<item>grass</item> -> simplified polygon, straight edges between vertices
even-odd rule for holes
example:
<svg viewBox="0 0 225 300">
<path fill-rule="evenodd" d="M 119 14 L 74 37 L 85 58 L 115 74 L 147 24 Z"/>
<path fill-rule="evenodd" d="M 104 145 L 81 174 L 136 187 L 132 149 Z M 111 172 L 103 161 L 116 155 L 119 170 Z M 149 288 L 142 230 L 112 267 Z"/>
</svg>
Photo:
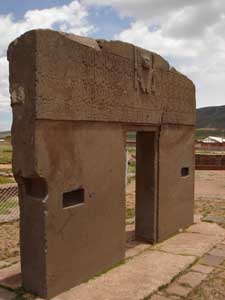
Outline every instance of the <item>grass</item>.
<svg viewBox="0 0 225 300">
<path fill-rule="evenodd" d="M 3 173 L 7 173 L 5 174 L 12 173 L 12 168 L 1 168 L 0 166 L 0 172 Z"/>
<path fill-rule="evenodd" d="M 5 142 L 0 144 L 0 164 L 10 164 L 12 160 L 12 147 L 10 143 L 9 142 Z"/>
<path fill-rule="evenodd" d="M 18 202 L 17 197 L 13 197 L 15 198 L 12 198 L 6 201 L 1 201 L 0 204 L 0 215 L 6 215 L 10 213 L 11 209 L 16 207 L 18 204 Z"/>
<path fill-rule="evenodd" d="M 224 137 L 224 129 L 205 128 L 197 128 L 195 133 L 196 139 L 203 139 L 209 136 L 215 136 Z"/>
<path fill-rule="evenodd" d="M 15 182 L 13 178 L 12 177 L 8 177 L 0 176 L 0 184 L 4 184 L 13 183 Z"/>
<path fill-rule="evenodd" d="M 11 132 L 9 131 L 1 131 L 0 134 L 0 139 L 11 139 Z"/>
<path fill-rule="evenodd" d="M 225 155 L 225 151 L 215 150 L 198 149 L 197 149 L 195 150 L 195 154 L 211 155 Z"/>
<path fill-rule="evenodd" d="M 126 211 L 126 219 L 135 217 L 135 209 L 133 208 L 127 208 Z"/>
<path fill-rule="evenodd" d="M 131 174 L 135 174 L 136 170 L 136 164 L 134 163 L 130 163 L 128 166 L 128 173 Z"/>
<path fill-rule="evenodd" d="M 127 146 L 128 153 L 131 155 L 136 155 L 136 146 Z"/>
</svg>

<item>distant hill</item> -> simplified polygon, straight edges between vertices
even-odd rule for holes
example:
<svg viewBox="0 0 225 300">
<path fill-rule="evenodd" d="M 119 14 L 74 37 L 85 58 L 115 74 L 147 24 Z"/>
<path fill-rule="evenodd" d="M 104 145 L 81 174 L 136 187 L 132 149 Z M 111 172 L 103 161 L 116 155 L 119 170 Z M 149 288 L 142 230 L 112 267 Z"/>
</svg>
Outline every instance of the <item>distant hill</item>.
<svg viewBox="0 0 225 300">
<path fill-rule="evenodd" d="M 196 114 L 196 138 L 198 139 L 202 139 L 208 136 L 216 136 L 225 137 L 225 105 L 223 106 L 206 107 L 197 109 Z"/>
<path fill-rule="evenodd" d="M 218 106 L 206 107 L 197 109 L 197 113 L 196 126 L 198 128 L 208 128 L 225 129 L 225 105 L 223 106 Z"/>
</svg>

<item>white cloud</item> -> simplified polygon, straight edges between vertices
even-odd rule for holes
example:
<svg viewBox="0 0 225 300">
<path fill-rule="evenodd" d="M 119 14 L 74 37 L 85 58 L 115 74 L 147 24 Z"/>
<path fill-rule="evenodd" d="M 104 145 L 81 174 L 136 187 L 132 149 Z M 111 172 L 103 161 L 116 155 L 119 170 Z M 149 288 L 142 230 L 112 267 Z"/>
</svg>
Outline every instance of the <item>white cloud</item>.
<svg viewBox="0 0 225 300">
<path fill-rule="evenodd" d="M 6 15 L 0 15 L 0 37 L 1 35 L 0 44 L 0 111 L 10 111 L 8 85 L 8 65 L 6 57 L 6 51 L 10 42 L 26 31 L 38 28 L 52 28 L 81 35 L 86 35 L 94 29 L 92 25 L 89 24 L 87 20 L 88 14 L 86 6 L 77 0 L 70 2 L 70 4 L 41 10 L 31 10 L 26 12 L 23 19 L 15 21 L 12 14 Z"/>
<path fill-rule="evenodd" d="M 131 24 L 129 28 L 121 32 L 116 38 L 124 41 L 128 41 L 140 46 L 150 49 L 159 53 L 164 56 L 168 56 L 172 53 L 175 57 L 180 58 L 187 58 L 196 56 L 196 52 L 193 48 L 189 46 L 187 41 L 182 39 L 174 39 L 168 36 L 163 36 L 163 31 L 160 27 L 157 30 L 151 31 L 148 25 L 143 22 L 136 21 Z M 185 52 L 183 51 L 185 47 Z"/>
<path fill-rule="evenodd" d="M 122 16 L 131 16 L 135 19 L 126 30 L 124 30 L 118 35 L 115 38 L 132 43 L 156 52 L 164 56 L 178 69 L 195 81 L 197 88 L 197 106 L 201 106 L 220 105 L 225 104 L 225 87 L 224 83 L 225 75 L 225 40 L 224 36 L 225 28 L 225 1 L 221 0 L 138 0 L 83 0 L 90 5 L 111 5 Z"/>
<path fill-rule="evenodd" d="M 0 111 L 10 111 L 9 103 L 8 84 L 8 65 L 6 59 L 6 49 L 11 41 L 26 31 L 36 28 L 53 28 L 82 35 L 86 35 L 93 31 L 93 27 L 88 21 L 88 5 L 92 5 L 96 8 L 97 5 L 108 5 L 116 9 L 120 16 L 133 16 L 133 22 L 115 38 L 130 42 L 158 53 L 165 57 L 178 69 L 193 79 L 197 86 L 197 102 L 198 106 L 220 105 L 225 104 L 225 40 L 224 36 L 225 28 L 225 0 L 219 0 L 117 0 L 76 0 L 67 5 L 39 10 L 31 10 L 25 13 L 24 17 L 20 20 L 15 20 L 13 15 L 0 15 Z"/>
<path fill-rule="evenodd" d="M 0 111 L 9 111 L 9 100 L 8 75 L 8 65 L 7 58 L 5 57 L 0 57 Z"/>
</svg>

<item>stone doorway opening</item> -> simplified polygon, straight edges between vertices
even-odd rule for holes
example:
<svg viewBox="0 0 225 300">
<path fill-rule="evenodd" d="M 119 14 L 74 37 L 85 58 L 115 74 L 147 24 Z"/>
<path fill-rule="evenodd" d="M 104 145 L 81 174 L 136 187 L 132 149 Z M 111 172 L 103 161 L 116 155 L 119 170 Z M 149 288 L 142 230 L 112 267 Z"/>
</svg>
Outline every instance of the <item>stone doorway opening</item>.
<svg viewBox="0 0 225 300">
<path fill-rule="evenodd" d="M 127 241 L 129 242 L 133 240 L 153 243 L 157 241 L 157 173 L 158 169 L 157 152 L 157 135 L 155 131 L 129 131 L 126 135 L 126 156 L 127 160 L 126 167 L 126 223 Z"/>
<path fill-rule="evenodd" d="M 135 205 L 136 199 L 136 132 L 134 131 L 128 131 L 130 132 L 126 132 L 126 175 L 125 179 L 126 191 L 126 239 L 128 244 L 133 241 L 135 240 L 135 215 L 136 203 Z"/>
</svg>

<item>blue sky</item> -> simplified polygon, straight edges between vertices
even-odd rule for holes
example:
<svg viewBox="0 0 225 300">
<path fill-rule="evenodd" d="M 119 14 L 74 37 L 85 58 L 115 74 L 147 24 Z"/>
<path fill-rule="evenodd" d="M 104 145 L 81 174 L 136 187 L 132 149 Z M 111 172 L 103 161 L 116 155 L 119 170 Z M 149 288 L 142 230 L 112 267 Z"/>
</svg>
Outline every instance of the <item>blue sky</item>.
<svg viewBox="0 0 225 300">
<path fill-rule="evenodd" d="M 88 10 L 88 21 L 92 24 L 97 28 L 96 32 L 92 32 L 91 37 L 111 39 L 124 28 L 128 27 L 129 23 L 132 21 L 132 17 L 125 17 L 123 18 L 119 17 L 118 13 L 114 10 L 112 6 L 106 5 L 101 6 L 91 6 Z M 57 6 L 59 7 L 65 5 L 67 5 L 73 1 L 69 0 L 35 0 L 31 0 L 27 1 L 23 0 L 9 0 L 0 2 L 0 15 L 12 14 L 15 21 L 21 20 L 26 12 L 30 10 L 40 10 L 50 8 Z"/>
<path fill-rule="evenodd" d="M 225 27 L 225 0 L 138 0 L 38 0 L 19 0 L 0 1 L 0 126 L 0 131 L 9 129 L 11 125 L 11 113 L 8 89 L 8 64 L 6 58 L 7 45 L 18 36 L 28 30 L 36 28 L 50 28 L 98 38 L 115 39 L 126 41 L 156 52 L 168 59 L 170 63 L 193 80 L 197 89 L 197 106 L 199 107 L 225 104 L 225 41 L 224 37 Z"/>
<path fill-rule="evenodd" d="M 2 14 L 6 14 L 13 13 L 16 20 L 17 19 L 21 19 L 25 13 L 26 11 L 36 9 L 42 9 L 49 8 L 55 6 L 59 6 L 67 4 L 71 2 L 70 0 L 20 0 L 8 0 L 6 1 L 1 1 L 0 4 L 0 13 Z"/>
</svg>

